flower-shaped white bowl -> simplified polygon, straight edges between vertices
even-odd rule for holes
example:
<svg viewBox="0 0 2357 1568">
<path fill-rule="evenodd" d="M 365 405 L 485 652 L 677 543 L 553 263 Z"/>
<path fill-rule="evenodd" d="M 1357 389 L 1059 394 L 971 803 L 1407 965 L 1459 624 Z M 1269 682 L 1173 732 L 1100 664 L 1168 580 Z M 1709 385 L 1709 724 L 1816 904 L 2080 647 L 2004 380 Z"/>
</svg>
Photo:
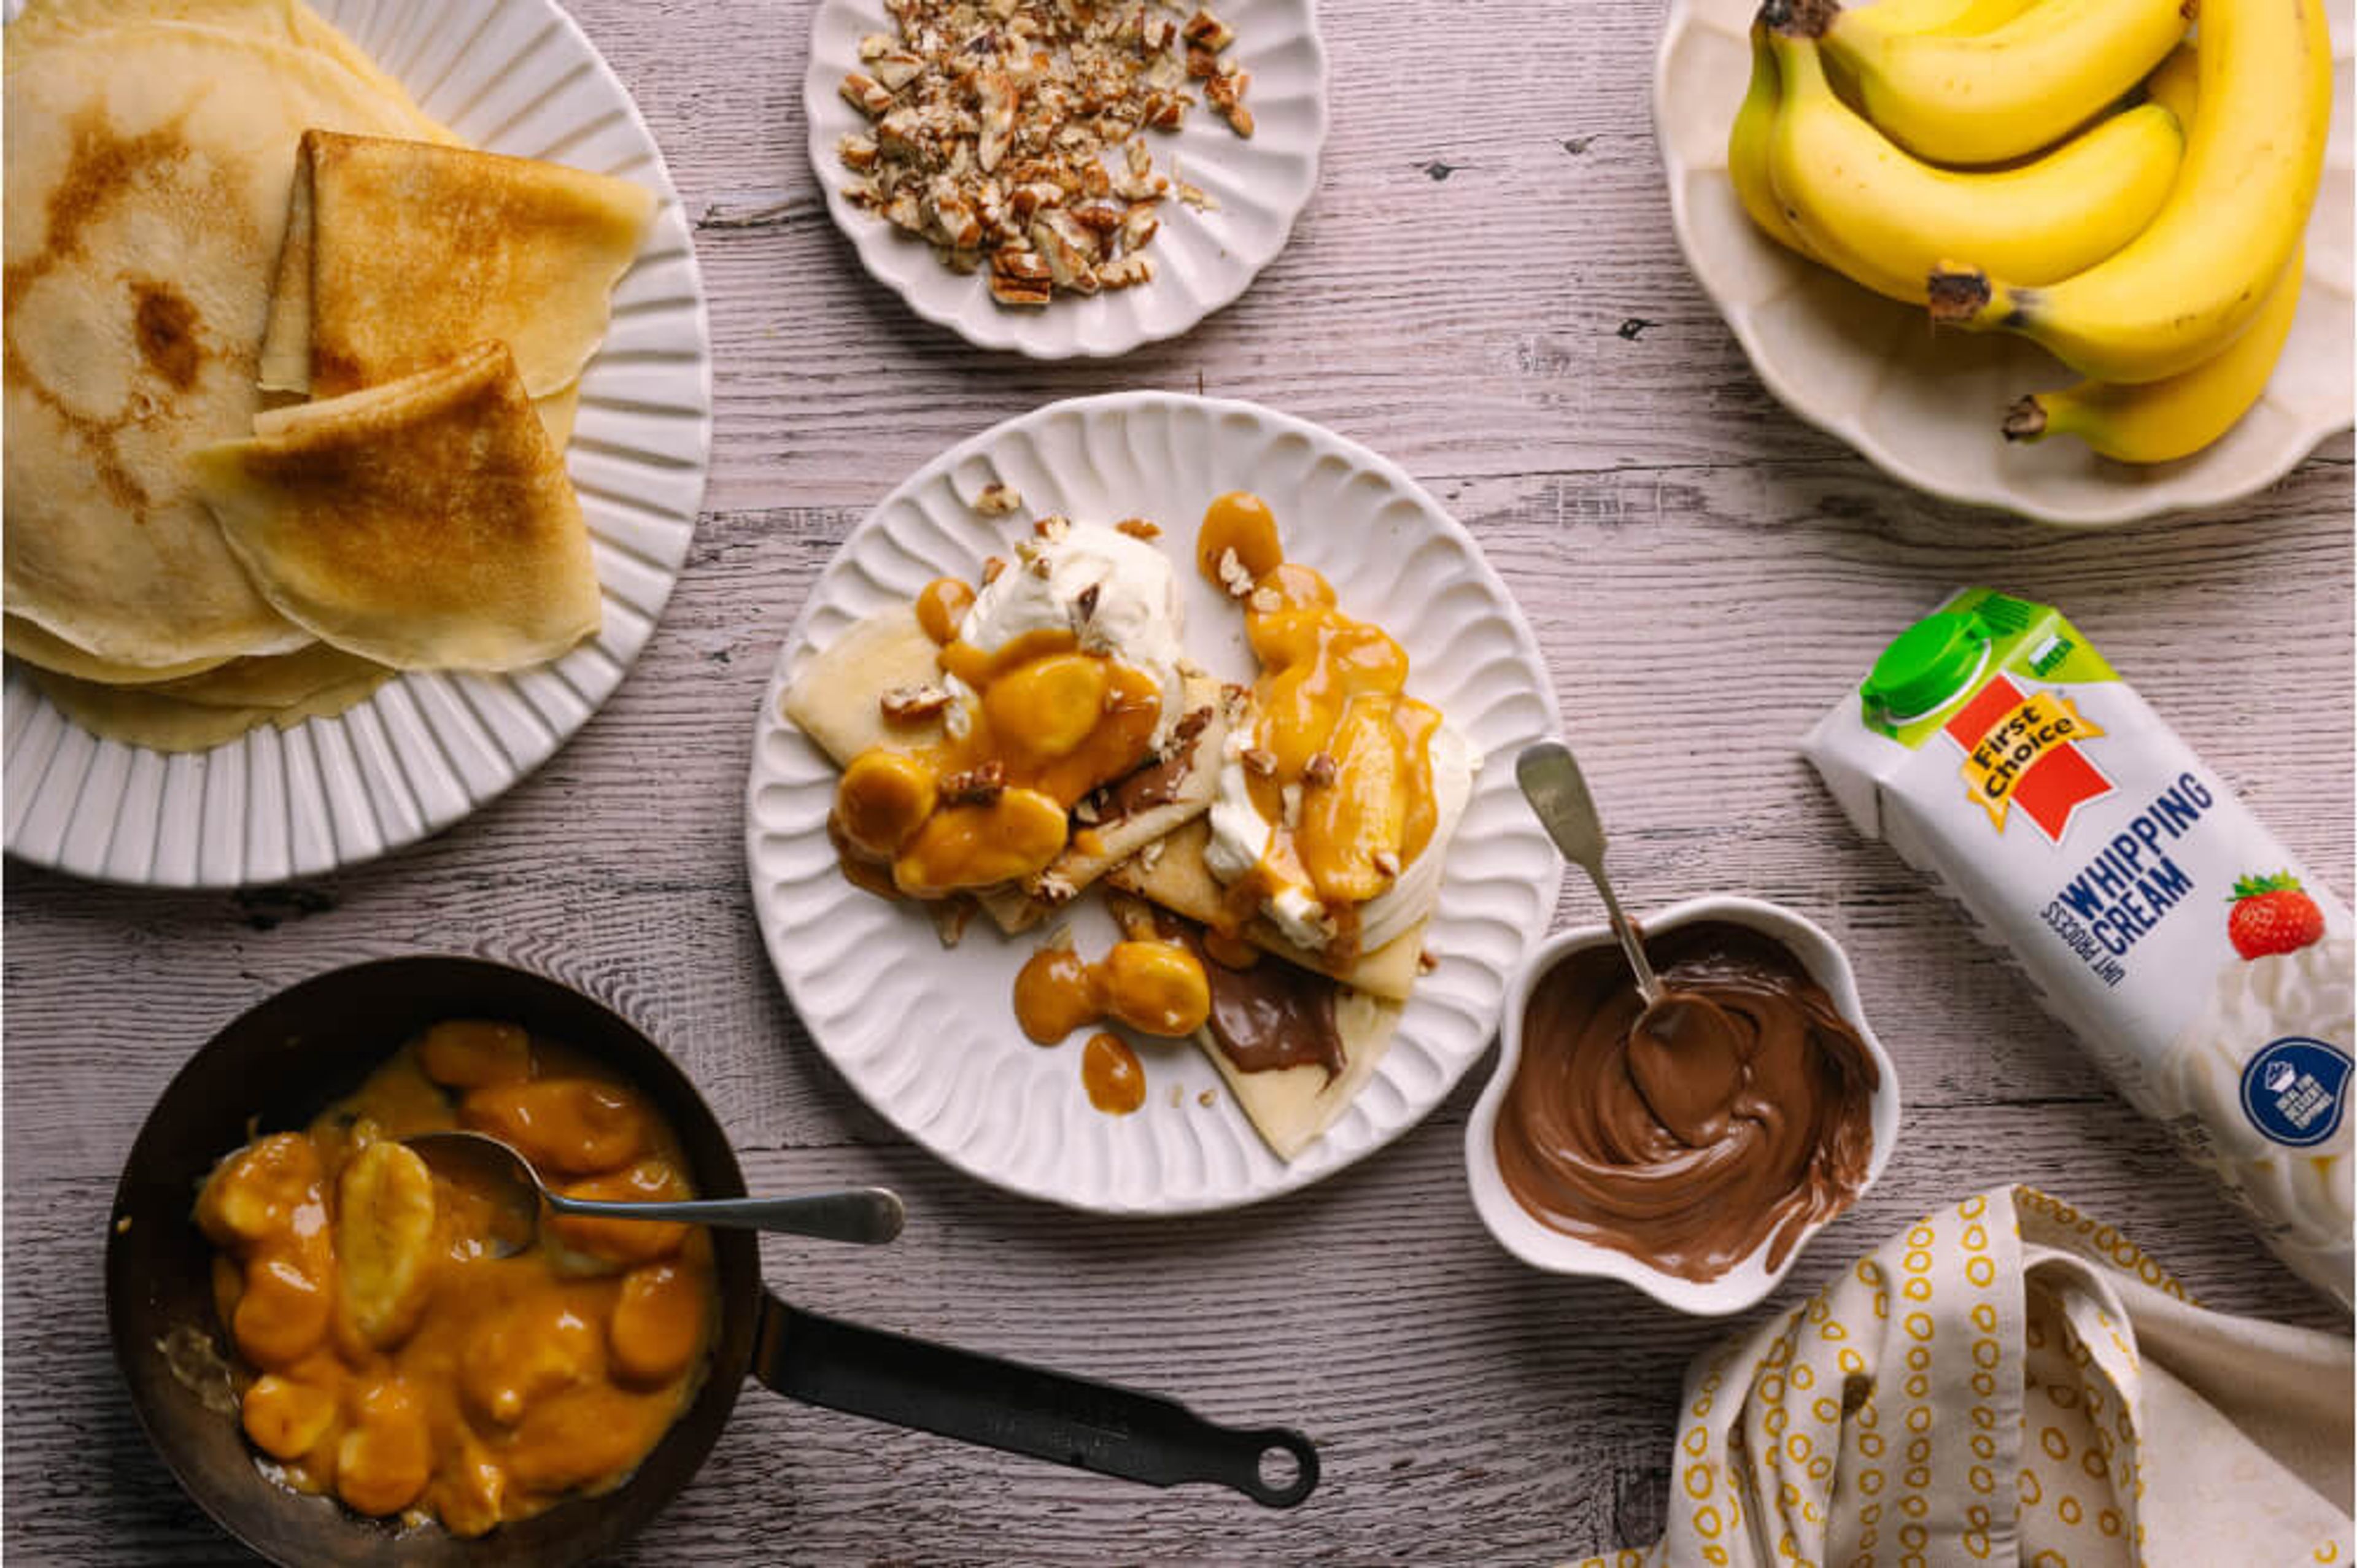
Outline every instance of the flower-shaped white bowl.
<svg viewBox="0 0 2357 1568">
<path fill-rule="evenodd" d="M 1217 200 L 1218 210 L 1200 211 L 1173 198 L 1159 206 L 1160 229 L 1147 251 L 1156 274 L 1147 284 L 1085 297 L 1060 296 L 1044 309 L 1000 306 L 981 273 L 959 275 L 938 261 L 929 245 L 901 232 L 878 214 L 854 208 L 841 192 L 847 177 L 836 151 L 838 137 L 869 124 L 838 91 L 846 72 L 863 69 L 857 52 L 861 37 L 895 30 L 882 0 L 822 0 L 815 14 L 804 87 L 809 156 L 830 212 L 870 274 L 900 295 L 915 313 L 985 349 L 1012 350 L 1040 360 L 1117 356 L 1149 342 L 1178 337 L 1236 298 L 1281 251 L 1315 187 L 1327 129 L 1327 64 L 1312 0 L 1221 0 L 1216 11 L 1237 33 L 1228 51 L 1253 77 L 1246 99 L 1256 123 L 1252 137 L 1238 137 L 1207 105 L 1199 103 L 1178 133 L 1147 134 L 1157 170 L 1182 177 Z"/>
<path fill-rule="evenodd" d="M 1533 1266 L 1555 1273 L 1619 1279 L 1677 1311 L 1697 1316 L 1725 1316 L 1749 1309 L 1773 1291 L 1828 1219 L 1805 1230 L 1777 1269 L 1769 1269 L 1765 1244 L 1715 1281 L 1695 1282 L 1665 1273 L 1627 1253 L 1589 1243 L 1545 1226 L 1520 1204 L 1506 1187 L 1498 1166 L 1494 1139 L 1497 1118 L 1520 1061 L 1525 1009 L 1536 983 L 1569 953 L 1615 942 L 1608 927 L 1568 929 L 1547 940 L 1524 963 L 1507 993 L 1498 1065 L 1473 1112 L 1467 1131 L 1467 1165 L 1473 1202 L 1482 1220 L 1505 1249 Z M 1857 1198 L 1872 1187 L 1890 1156 L 1900 1129 L 1900 1093 L 1895 1068 L 1866 1020 L 1848 959 L 1833 939 L 1807 918 L 1771 903 L 1739 897 L 1711 897 L 1682 902 L 1639 922 L 1642 929 L 1654 936 L 1691 924 L 1714 920 L 1741 926 L 1772 938 L 1794 955 L 1857 1031 L 1877 1069 L 1878 1081 L 1872 1102 L 1872 1153 Z"/>
<path fill-rule="evenodd" d="M 1770 241 L 1745 215 L 1726 168 L 1728 134 L 1748 84 L 1753 0 L 1672 0 L 1657 60 L 1653 108 L 1676 233 L 1690 266 L 1771 392 L 1798 416 L 1838 437 L 1891 476 L 1932 494 L 2073 527 L 2114 525 L 2243 499 L 2284 477 L 2323 438 L 2351 427 L 2357 390 L 2352 273 L 2352 37 L 2345 5 L 2330 5 L 2336 93 L 2324 174 L 2309 227 L 2305 288 L 2284 354 L 2262 399 L 2224 438 L 2195 456 L 2155 467 L 2116 463 L 2064 436 L 2025 446 L 2005 442 L 1998 427 L 2007 405 L 2020 394 L 2068 386 L 2080 379 L 2035 345 L 2014 336 L 1932 332 L 1924 311 L 1881 297 Z"/>
</svg>

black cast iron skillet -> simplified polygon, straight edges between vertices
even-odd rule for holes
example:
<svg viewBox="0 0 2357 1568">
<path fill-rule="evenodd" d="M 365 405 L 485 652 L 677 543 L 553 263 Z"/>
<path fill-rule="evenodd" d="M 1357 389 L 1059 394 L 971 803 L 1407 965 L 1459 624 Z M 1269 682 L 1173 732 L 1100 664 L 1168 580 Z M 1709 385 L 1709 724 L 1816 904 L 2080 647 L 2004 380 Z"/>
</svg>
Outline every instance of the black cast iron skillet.
<svg viewBox="0 0 2357 1568">
<path fill-rule="evenodd" d="M 321 1498 L 300 1497 L 266 1478 L 239 1428 L 220 1356 L 229 1349 L 210 1294 L 210 1246 L 190 1218 L 198 1186 L 219 1159 L 259 1131 L 299 1128 L 430 1022 L 459 1015 L 509 1020 L 605 1061 L 650 1098 L 678 1133 L 702 1196 L 743 1196 L 743 1177 L 725 1134 L 684 1073 L 639 1029 L 587 994 L 530 972 L 472 958 L 417 957 L 365 963 L 320 975 L 267 999 L 223 1029 L 174 1078 L 135 1142 L 117 1194 L 108 1241 L 107 1303 L 114 1352 L 145 1432 L 186 1489 L 218 1523 L 256 1551 L 283 1565 L 575 1563 L 615 1547 L 685 1487 L 718 1437 L 748 1374 L 791 1398 L 1150 1485 L 1222 1483 L 1272 1508 L 1299 1504 L 1318 1484 L 1318 1456 L 1306 1436 L 1287 1429 L 1232 1430 L 1208 1423 L 1173 1401 L 826 1318 L 787 1305 L 763 1287 L 755 1240 L 746 1232 L 712 1232 L 723 1314 L 708 1374 L 696 1399 L 626 1484 L 471 1540 L 362 1519 Z M 1263 1479 L 1263 1460 L 1295 1470 L 1282 1486 Z"/>
</svg>

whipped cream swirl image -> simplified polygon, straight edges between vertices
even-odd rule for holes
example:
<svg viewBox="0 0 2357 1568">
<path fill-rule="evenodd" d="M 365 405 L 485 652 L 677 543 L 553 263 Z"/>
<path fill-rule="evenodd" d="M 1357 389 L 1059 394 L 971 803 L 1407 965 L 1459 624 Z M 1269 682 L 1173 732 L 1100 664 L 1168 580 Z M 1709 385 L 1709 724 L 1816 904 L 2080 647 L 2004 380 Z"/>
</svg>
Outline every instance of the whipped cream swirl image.
<svg viewBox="0 0 2357 1568">
<path fill-rule="evenodd" d="M 2243 1103 L 2244 1072 L 2252 1058 L 2275 1040 L 2301 1036 L 2349 1049 L 2357 1024 L 2357 940 L 2332 935 L 2293 952 L 2229 961 L 2218 972 L 2208 1004 L 2177 1038 L 2158 1085 L 2169 1102 L 2199 1123 L 2180 1130 L 2207 1155 L 2205 1161 L 2237 1192 L 2274 1235 L 2306 1247 L 2347 1249 L 2357 1219 L 2357 1202 L 2352 1202 L 2352 1133 L 2346 1120 L 2329 1139 L 2312 1147 L 2297 1148 L 2276 1142 L 2254 1124 Z"/>
</svg>

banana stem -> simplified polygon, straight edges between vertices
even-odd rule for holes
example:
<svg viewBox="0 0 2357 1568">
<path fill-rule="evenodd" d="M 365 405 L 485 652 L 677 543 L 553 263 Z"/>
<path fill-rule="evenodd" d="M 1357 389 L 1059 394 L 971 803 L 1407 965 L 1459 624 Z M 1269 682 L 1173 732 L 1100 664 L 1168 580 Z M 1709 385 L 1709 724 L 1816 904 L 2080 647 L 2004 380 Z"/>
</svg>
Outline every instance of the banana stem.
<svg viewBox="0 0 2357 1568">
<path fill-rule="evenodd" d="M 2003 435 L 2008 442 L 2037 442 L 2048 433 L 2048 411 L 2036 394 L 2029 394 L 2018 399 L 2009 406 L 2002 425 Z"/>
<path fill-rule="evenodd" d="M 1790 37 L 1812 40 L 1821 38 L 1830 29 L 1842 9 L 1837 0 L 1763 0 L 1759 15 L 1760 23 L 1772 31 Z"/>
</svg>

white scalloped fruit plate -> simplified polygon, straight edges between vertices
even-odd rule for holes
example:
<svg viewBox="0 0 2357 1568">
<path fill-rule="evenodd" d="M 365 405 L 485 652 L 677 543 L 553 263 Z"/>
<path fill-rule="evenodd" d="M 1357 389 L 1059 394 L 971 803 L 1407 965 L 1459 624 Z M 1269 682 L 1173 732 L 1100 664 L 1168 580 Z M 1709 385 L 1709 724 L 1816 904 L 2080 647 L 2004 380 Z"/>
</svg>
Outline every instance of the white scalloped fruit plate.
<svg viewBox="0 0 2357 1568">
<path fill-rule="evenodd" d="M 1689 264 L 1772 393 L 1802 418 L 1841 439 L 1894 478 L 1935 495 L 2071 526 L 2109 526 L 2237 500 L 2281 478 L 2323 439 L 2352 425 L 2357 375 L 2352 369 L 2357 315 L 2352 309 L 2352 27 L 2343 4 L 2332 6 L 2335 98 L 2325 173 L 2309 228 L 2305 290 L 2285 353 L 2261 402 L 2222 439 L 2191 457 L 2147 467 L 2114 462 L 2067 437 L 2016 446 L 1998 433 L 2005 409 L 2020 394 L 2066 386 L 2079 379 L 2033 344 L 2005 335 L 1932 334 L 1923 312 L 1881 297 L 1777 245 L 1747 219 L 1727 172 L 1727 138 L 1749 82 L 1751 0 L 1672 0 L 1657 61 L 1652 107 L 1678 237 Z"/>
<path fill-rule="evenodd" d="M 748 858 L 757 918 L 771 960 L 816 1044 L 877 1112 L 953 1165 L 998 1187 L 1087 1210 L 1164 1214 L 1232 1208 L 1304 1186 L 1368 1155 L 1429 1113 L 1480 1056 L 1495 1030 L 1509 977 L 1545 929 L 1556 897 L 1561 861 L 1514 789 L 1513 754 L 1556 726 L 1554 690 L 1528 625 L 1467 532 L 1396 467 L 1322 428 L 1249 404 L 1152 392 L 1060 402 L 982 434 L 926 464 L 856 529 L 816 584 L 781 653 L 758 720 L 748 797 Z M 1439 965 L 1421 981 L 1380 1069 L 1332 1129 L 1289 1166 L 1269 1153 L 1192 1043 L 1135 1039 L 1149 1083 L 1144 1108 L 1124 1118 L 1093 1111 L 1079 1079 L 1080 1036 L 1044 1049 L 1023 1037 L 1010 1011 L 1013 976 L 1042 934 L 1006 940 L 978 918 L 957 948 L 943 950 L 921 912 L 854 889 L 842 876 L 824 829 L 838 775 L 826 757 L 778 712 L 789 672 L 862 616 L 910 597 L 934 575 L 974 577 L 1041 512 L 1104 522 L 1137 514 L 1159 522 L 1183 586 L 1186 645 L 1222 680 L 1249 680 L 1254 671 L 1235 608 L 1191 569 L 1195 527 L 1213 497 L 1241 488 L 1271 501 L 1291 555 L 1326 573 L 1347 610 L 1387 627 L 1411 654 L 1411 692 L 1437 703 L 1486 759 L 1450 853 L 1428 944 Z M 1027 499 L 1017 517 L 988 520 L 964 504 L 993 478 L 1014 484 Z M 1114 939 L 1112 924 L 1092 896 L 1071 917 L 1082 950 L 1096 954 Z"/>
<path fill-rule="evenodd" d="M 5 843 L 10 854 L 91 878 L 167 886 L 223 886 L 275 882 L 365 861 L 441 831 L 540 767 L 614 692 L 651 635 L 684 561 L 705 485 L 711 437 L 711 356 L 703 287 L 686 223 L 654 138 L 619 81 L 554 0 L 312 0 L 435 116 L 476 145 L 639 180 L 658 191 L 662 207 L 633 267 L 616 288 L 610 332 L 585 371 L 576 425 L 565 457 L 589 531 L 605 606 L 599 636 L 549 664 L 508 675 L 408 673 L 343 714 L 281 731 L 267 725 L 209 751 L 169 756 L 97 738 L 70 722 L 12 664 L 5 682 Z"/>
<path fill-rule="evenodd" d="M 1315 188 L 1327 127 L 1327 64 L 1311 0 L 1222 0 L 1216 10 L 1236 31 L 1228 53 L 1253 73 L 1246 99 L 1256 122 L 1254 136 L 1243 139 L 1200 102 L 1177 134 L 1147 133 L 1158 172 L 1179 174 L 1219 201 L 1218 211 L 1199 211 L 1173 199 L 1160 204 L 1160 229 L 1147 250 L 1157 274 L 1148 284 L 1086 297 L 1060 296 L 1044 310 L 1002 306 L 991 297 L 982 274 L 954 274 L 936 259 L 930 245 L 902 233 L 879 215 L 854 208 L 841 192 L 848 175 L 835 152 L 839 137 L 869 124 L 838 91 L 846 73 L 862 69 L 857 43 L 866 35 L 894 32 L 881 0 L 822 0 L 813 21 L 804 93 L 811 163 L 831 214 L 870 275 L 897 293 L 919 316 L 982 346 L 1045 360 L 1117 356 L 1149 342 L 1178 336 L 1236 298 L 1281 251 Z"/>
</svg>

